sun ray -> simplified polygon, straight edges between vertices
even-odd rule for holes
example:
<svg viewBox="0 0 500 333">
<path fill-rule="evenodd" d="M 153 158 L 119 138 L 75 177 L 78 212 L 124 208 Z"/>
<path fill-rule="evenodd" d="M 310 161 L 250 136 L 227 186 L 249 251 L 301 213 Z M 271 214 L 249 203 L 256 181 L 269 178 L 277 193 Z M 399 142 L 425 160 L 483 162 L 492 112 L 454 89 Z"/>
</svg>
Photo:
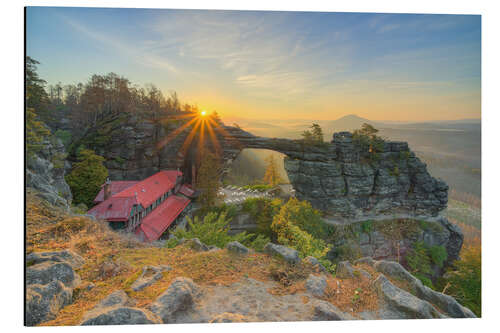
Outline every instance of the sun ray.
<svg viewBox="0 0 500 333">
<path fill-rule="evenodd" d="M 197 119 L 195 126 L 193 128 L 186 138 L 180 150 L 181 154 L 185 154 L 191 143 L 195 135 L 197 130 L 201 123 L 200 119 Z"/>
<path fill-rule="evenodd" d="M 215 147 L 216 153 L 218 156 L 221 152 L 221 146 L 210 123 L 211 122 L 207 122 L 207 131 L 210 139 Z"/>
<path fill-rule="evenodd" d="M 160 149 L 165 145 L 176 137 L 181 133 L 187 128 L 193 124 L 198 118 L 194 117 L 191 120 L 177 129 L 175 130 L 171 133 L 165 138 L 157 144 L 157 148 Z"/>
</svg>

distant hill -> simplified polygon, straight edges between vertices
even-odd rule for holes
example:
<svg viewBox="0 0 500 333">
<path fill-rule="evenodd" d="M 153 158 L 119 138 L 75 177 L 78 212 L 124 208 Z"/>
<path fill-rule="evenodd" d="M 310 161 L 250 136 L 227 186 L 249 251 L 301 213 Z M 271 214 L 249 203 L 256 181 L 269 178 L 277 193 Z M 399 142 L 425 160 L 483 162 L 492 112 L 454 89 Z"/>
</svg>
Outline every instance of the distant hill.
<svg viewBox="0 0 500 333">
<path fill-rule="evenodd" d="M 336 120 L 330 121 L 325 124 L 325 128 L 331 131 L 337 132 L 340 131 L 351 131 L 359 128 L 365 123 L 371 124 L 376 127 L 380 127 L 382 123 L 374 121 L 364 118 L 358 116 L 354 114 L 350 114 L 342 117 Z"/>
</svg>

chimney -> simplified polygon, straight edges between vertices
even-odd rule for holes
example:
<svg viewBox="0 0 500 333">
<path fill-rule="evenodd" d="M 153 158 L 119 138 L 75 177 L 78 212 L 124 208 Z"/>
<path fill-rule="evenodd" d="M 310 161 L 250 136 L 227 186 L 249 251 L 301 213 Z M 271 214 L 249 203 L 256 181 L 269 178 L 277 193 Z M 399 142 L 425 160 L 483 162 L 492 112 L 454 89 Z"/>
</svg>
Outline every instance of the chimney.
<svg viewBox="0 0 500 333">
<path fill-rule="evenodd" d="M 111 182 L 108 176 L 104 185 L 104 200 L 106 200 L 111 197 Z"/>
</svg>

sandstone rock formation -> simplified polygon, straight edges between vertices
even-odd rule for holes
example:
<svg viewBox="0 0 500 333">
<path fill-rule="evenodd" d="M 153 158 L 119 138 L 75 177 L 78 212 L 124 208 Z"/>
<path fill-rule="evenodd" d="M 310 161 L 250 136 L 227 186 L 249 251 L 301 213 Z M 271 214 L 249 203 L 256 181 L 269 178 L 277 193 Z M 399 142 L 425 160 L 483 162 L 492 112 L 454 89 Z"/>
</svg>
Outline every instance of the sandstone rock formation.
<svg viewBox="0 0 500 333">
<path fill-rule="evenodd" d="M 367 159 L 368 152 L 364 151 L 352 141 L 352 133 L 346 132 L 334 133 L 332 142 L 321 145 L 304 145 L 301 141 L 295 140 L 257 137 L 236 127 L 224 126 L 224 132 L 228 134 L 224 137 L 226 145 L 224 151 L 226 160 L 234 159 L 243 148 L 257 148 L 274 150 L 285 154 L 285 169 L 299 199 L 309 201 L 315 207 L 325 211 L 338 220 L 361 220 L 381 215 L 394 216 L 436 216 L 447 204 L 447 184 L 430 176 L 424 163 L 411 152 L 406 142 L 385 141 L 376 161 Z"/>
<path fill-rule="evenodd" d="M 34 188 L 39 196 L 52 204 L 60 207 L 69 208 L 72 200 L 72 195 L 69 187 L 64 178 L 65 174 L 71 166 L 65 159 L 66 154 L 64 146 L 60 140 L 52 136 L 47 136 L 42 143 L 42 149 L 37 153 L 32 156 L 28 156 L 26 160 L 26 187 Z"/>
<path fill-rule="evenodd" d="M 27 256 L 27 262 L 29 266 L 26 269 L 26 325 L 32 326 L 55 318 L 60 309 L 72 302 L 73 289 L 80 283 L 80 277 L 75 273 L 74 269 L 80 267 L 84 262 L 82 258 L 76 254 L 70 251 L 64 250 L 64 251 L 32 253 Z"/>
<path fill-rule="evenodd" d="M 124 291 L 119 290 L 112 293 L 91 310 L 86 313 L 82 322 L 81 325 L 120 325 L 143 324 L 157 324 L 161 323 L 159 318 L 148 310 L 133 307 L 134 302 L 128 297 Z"/>
<path fill-rule="evenodd" d="M 386 141 L 376 160 L 367 160 L 368 152 L 363 150 L 353 142 L 351 133 L 346 132 L 334 133 L 332 141 L 319 145 L 306 145 L 300 140 L 258 137 L 237 127 L 222 125 L 214 127 L 214 136 L 217 140 L 217 145 L 208 139 L 204 144 L 210 149 L 220 151 L 227 168 L 244 148 L 269 149 L 286 154 L 285 168 L 298 198 L 310 201 L 313 206 L 327 212 L 337 220 L 360 220 L 382 215 L 392 216 L 436 216 L 440 210 L 446 207 L 448 186 L 443 182 L 432 177 L 427 171 L 426 165 L 410 151 L 407 143 Z M 132 180 L 145 178 L 162 169 L 182 168 L 190 176 L 192 161 L 197 151 L 197 144 L 185 145 L 186 139 L 191 129 L 183 127 L 187 120 L 167 117 L 162 124 L 140 119 L 131 115 L 123 115 L 116 119 L 111 119 L 99 129 L 91 129 L 78 143 L 88 145 L 105 158 L 111 179 L 118 180 L 125 179 Z M 197 133 L 191 142 L 198 143 Z"/>
</svg>

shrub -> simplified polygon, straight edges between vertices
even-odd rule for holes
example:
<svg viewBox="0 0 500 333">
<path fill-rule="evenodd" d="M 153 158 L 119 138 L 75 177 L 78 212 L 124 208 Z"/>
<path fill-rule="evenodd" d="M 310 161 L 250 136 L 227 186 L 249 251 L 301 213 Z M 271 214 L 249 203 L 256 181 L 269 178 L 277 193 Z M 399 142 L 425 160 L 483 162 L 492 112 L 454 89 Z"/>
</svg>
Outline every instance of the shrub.
<svg viewBox="0 0 500 333">
<path fill-rule="evenodd" d="M 455 261 L 454 264 L 455 271 L 448 273 L 449 277 L 446 281 L 449 283 L 448 294 L 456 298 L 460 303 L 473 311 L 476 315 L 481 316 L 481 246 L 469 246 L 463 248 L 460 255 L 462 260 Z"/>
<path fill-rule="evenodd" d="M 285 221 L 287 221 L 297 226 L 311 235 L 316 238 L 325 238 L 328 233 L 328 225 L 322 220 L 320 212 L 312 207 L 308 201 L 300 201 L 295 198 L 290 198 L 288 202 L 280 209 L 281 218 Z"/>
<path fill-rule="evenodd" d="M 434 246 L 430 247 L 428 251 L 431 258 L 432 262 L 442 268 L 444 263 L 446 260 L 448 256 L 448 254 L 445 247 L 441 245 L 442 246 Z"/>
<path fill-rule="evenodd" d="M 283 203 L 281 199 L 258 198 L 249 198 L 244 201 L 242 207 L 243 211 L 248 213 L 256 220 L 257 224 L 257 232 L 270 238 L 276 241 L 276 236 L 271 227 L 272 222 L 275 215 L 278 214 L 281 207 Z"/>
<path fill-rule="evenodd" d="M 197 238 L 203 243 L 207 245 L 213 245 L 223 249 L 229 242 L 237 241 L 258 251 L 262 251 L 264 246 L 270 239 L 262 235 L 249 234 L 245 232 L 234 235 L 228 235 L 230 219 L 227 218 L 227 212 L 215 213 L 217 212 L 209 212 L 202 220 L 197 216 L 193 219 L 188 218 L 188 229 L 176 229 L 173 234 L 177 239 L 176 241 L 175 238 L 168 240 L 165 244 L 166 247 L 175 247 L 178 243 L 178 239 L 184 238 L 189 239 Z"/>
<path fill-rule="evenodd" d="M 71 189 L 73 196 L 73 203 L 76 205 L 83 202 L 86 206 L 91 206 L 95 197 L 108 176 L 108 170 L 103 166 L 104 158 L 95 154 L 93 150 L 84 149 L 79 152 L 78 158 L 79 162 L 75 163 L 70 173 L 65 177 L 67 182 Z"/>
<path fill-rule="evenodd" d="M 245 189 L 256 190 L 262 192 L 264 192 L 272 188 L 272 185 L 268 184 L 256 184 L 252 185 L 246 185 L 241 188 Z"/>
<path fill-rule="evenodd" d="M 71 142 L 71 134 L 69 131 L 65 130 L 58 129 L 54 134 L 57 138 L 59 138 L 65 147 L 67 148 Z"/>
<path fill-rule="evenodd" d="M 410 269 L 413 274 L 431 274 L 431 266 L 430 268 L 431 261 L 429 257 L 427 252 L 427 248 L 423 242 L 419 241 L 414 243 L 413 249 L 410 250 L 406 257 L 407 262 Z"/>
<path fill-rule="evenodd" d="M 324 259 L 329 249 L 324 240 L 316 238 L 307 231 L 306 228 L 311 228 L 318 222 L 313 217 L 312 221 L 302 219 L 305 217 L 315 216 L 315 212 L 304 214 L 303 208 L 307 208 L 307 202 L 300 202 L 292 197 L 288 203 L 282 206 L 279 213 L 274 217 L 271 228 L 277 235 L 277 240 L 280 244 L 291 247 L 298 251 L 301 257 L 312 256 L 318 259 Z"/>
</svg>

